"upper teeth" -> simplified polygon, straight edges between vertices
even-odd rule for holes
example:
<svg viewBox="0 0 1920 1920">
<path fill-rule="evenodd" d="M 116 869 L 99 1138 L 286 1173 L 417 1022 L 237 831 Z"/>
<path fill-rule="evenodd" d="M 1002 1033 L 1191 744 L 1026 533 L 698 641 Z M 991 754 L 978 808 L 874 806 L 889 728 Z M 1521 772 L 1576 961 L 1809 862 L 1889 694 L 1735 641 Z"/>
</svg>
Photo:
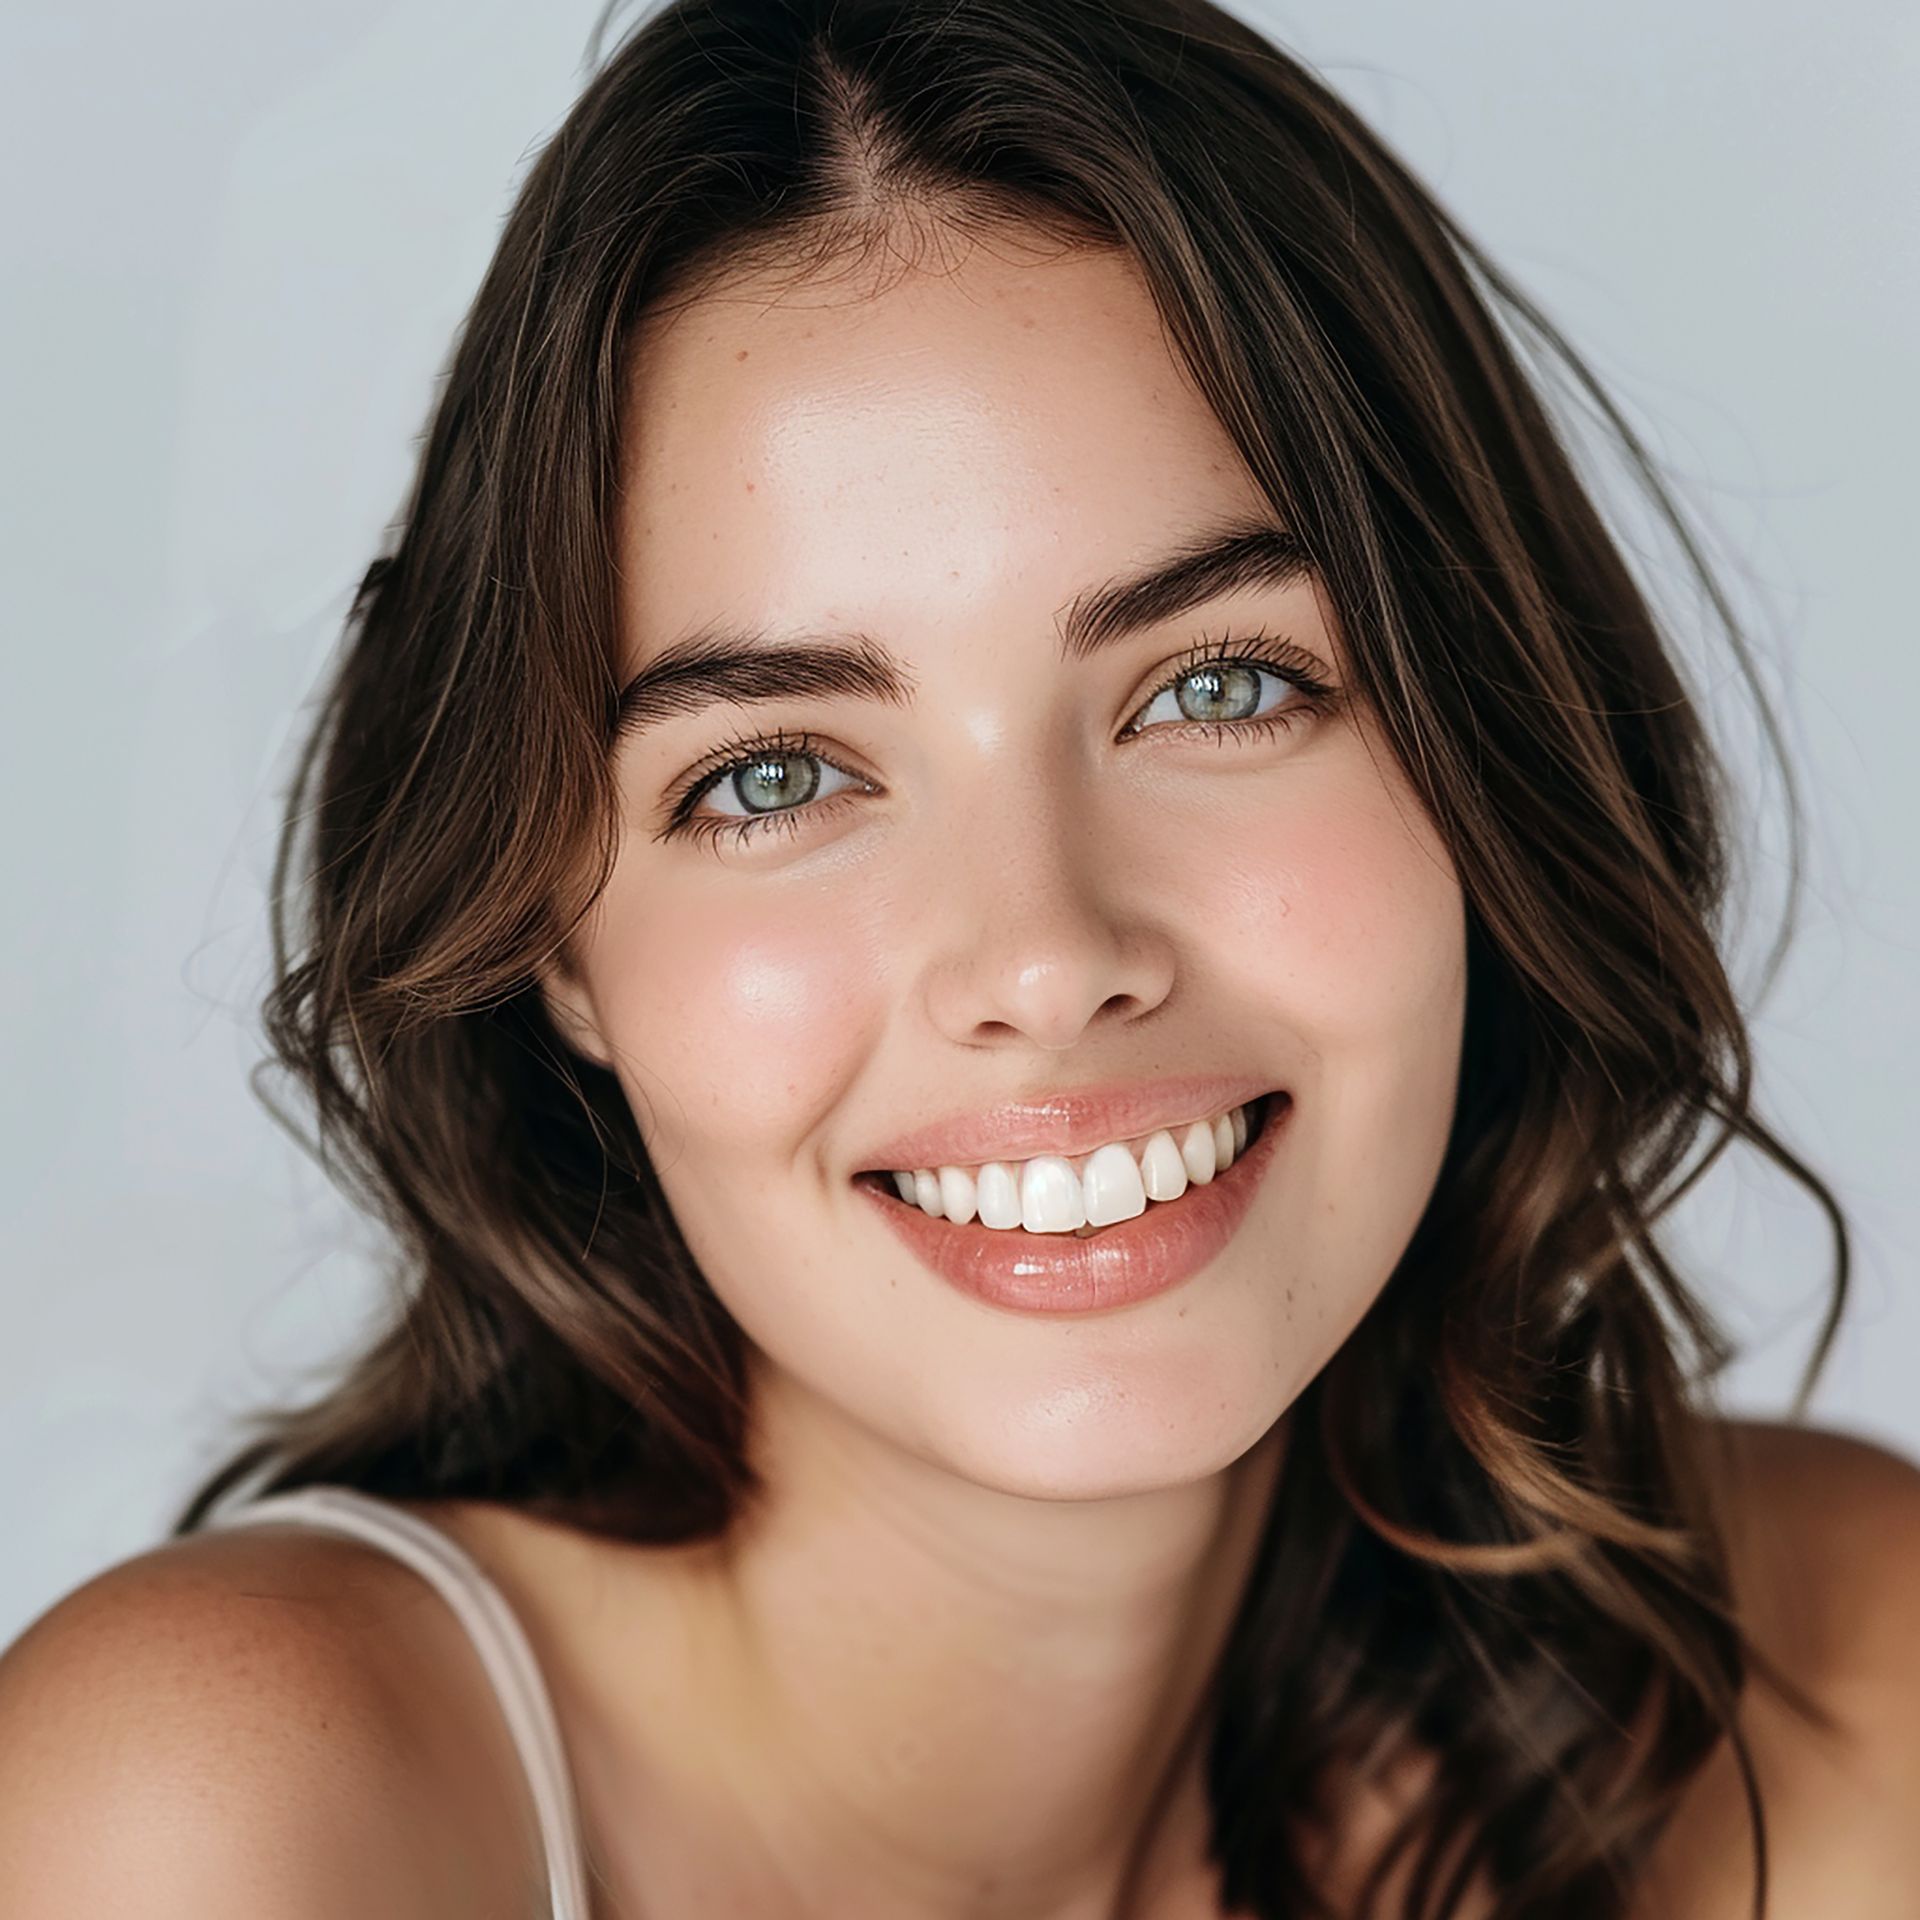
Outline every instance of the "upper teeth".
<svg viewBox="0 0 1920 1920">
<path fill-rule="evenodd" d="M 1191 1185 L 1206 1185 L 1244 1150 L 1250 1131 L 1250 1106 L 1243 1105 L 1176 1130 L 1162 1129 L 1135 1139 L 1109 1143 L 1077 1157 L 1043 1155 L 1028 1160 L 892 1172 L 900 1198 L 931 1216 L 964 1224 L 976 1217 L 990 1228 L 1021 1228 L 1029 1232 L 1067 1232 L 1112 1224 L 1142 1214 L 1149 1201 L 1175 1200 Z"/>
</svg>

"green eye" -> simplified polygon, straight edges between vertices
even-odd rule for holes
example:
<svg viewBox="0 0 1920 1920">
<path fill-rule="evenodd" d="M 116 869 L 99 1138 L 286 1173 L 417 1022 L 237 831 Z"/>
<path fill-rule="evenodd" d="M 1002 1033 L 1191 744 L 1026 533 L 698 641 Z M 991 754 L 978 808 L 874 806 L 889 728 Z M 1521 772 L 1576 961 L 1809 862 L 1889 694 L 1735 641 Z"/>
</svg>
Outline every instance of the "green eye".
<svg viewBox="0 0 1920 1920">
<path fill-rule="evenodd" d="M 1171 698 L 1177 710 L 1171 718 L 1197 722 L 1235 722 L 1253 718 L 1260 710 L 1261 678 L 1279 680 L 1274 670 L 1241 662 L 1208 663 L 1190 670 L 1159 691 L 1135 722 L 1135 727 L 1145 724 L 1160 701 Z"/>
<path fill-rule="evenodd" d="M 1341 696 L 1308 663 L 1314 658 L 1297 647 L 1260 632 L 1243 639 L 1204 643 L 1184 655 L 1124 731 L 1130 736 L 1164 723 L 1197 727 L 1216 742 L 1245 733 L 1260 736 L 1334 707 Z M 1279 691 L 1263 699 L 1262 680 L 1295 694 L 1292 701 L 1282 705 Z M 1171 702 L 1170 711 L 1157 712 L 1164 702 Z"/>
<path fill-rule="evenodd" d="M 736 756 L 697 774 L 672 805 L 669 821 L 658 837 L 671 838 L 686 833 L 744 841 L 765 826 L 792 828 L 799 814 L 868 785 L 816 750 L 808 736 L 744 742 Z"/>
<path fill-rule="evenodd" d="M 811 753 L 787 753 L 767 755 L 736 764 L 719 782 L 715 790 L 741 802 L 744 818 L 798 806 L 815 797 L 822 784 L 821 770 L 827 764 Z"/>
</svg>

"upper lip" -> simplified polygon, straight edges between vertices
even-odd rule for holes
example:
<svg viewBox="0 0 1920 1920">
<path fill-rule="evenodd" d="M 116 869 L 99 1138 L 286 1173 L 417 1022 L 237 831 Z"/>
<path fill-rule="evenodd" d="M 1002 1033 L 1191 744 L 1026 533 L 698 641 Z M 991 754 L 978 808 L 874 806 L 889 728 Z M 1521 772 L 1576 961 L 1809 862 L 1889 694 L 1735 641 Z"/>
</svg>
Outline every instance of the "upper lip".
<svg viewBox="0 0 1920 1920">
<path fill-rule="evenodd" d="M 1115 1082 L 1061 1091 L 986 1108 L 975 1107 L 918 1126 L 880 1145 L 865 1166 L 872 1171 L 900 1171 L 1024 1159 L 1047 1153 L 1071 1158 L 1111 1141 L 1120 1141 L 1218 1114 L 1276 1090 L 1270 1080 L 1237 1075 L 1196 1075 L 1143 1081 Z"/>
</svg>

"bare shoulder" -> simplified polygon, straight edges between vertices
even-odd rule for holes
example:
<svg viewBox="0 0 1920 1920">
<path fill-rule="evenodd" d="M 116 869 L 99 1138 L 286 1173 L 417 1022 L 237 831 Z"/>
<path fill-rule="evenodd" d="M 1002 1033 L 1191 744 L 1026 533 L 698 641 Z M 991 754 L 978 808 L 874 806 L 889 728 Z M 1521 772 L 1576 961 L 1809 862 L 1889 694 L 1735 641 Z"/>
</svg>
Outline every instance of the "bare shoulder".
<svg viewBox="0 0 1920 1920">
<path fill-rule="evenodd" d="M 513 1834 L 512 1822 L 479 1819 L 476 1798 L 500 1772 L 476 1772 L 475 1753 L 495 1762 L 499 1748 L 445 1604 L 410 1569 L 363 1545 L 295 1526 L 222 1530 L 168 1543 L 105 1570 L 46 1610 L 0 1657 L 0 1911 L 13 1920 L 46 1920 L 99 1910 L 140 1920 L 273 1914 L 292 1920 L 432 1920 L 455 1912 L 525 1920 L 519 1845 L 477 1836 Z"/>
<path fill-rule="evenodd" d="M 1761 1681 L 1750 1683 L 1740 1709 L 1767 1823 L 1768 1915 L 1844 1911 L 1855 1920 L 1907 1920 L 1920 1882 L 1920 1636 L 1920 1465 L 1874 1440 L 1828 1428 L 1742 1421 L 1719 1426 L 1722 1513 L 1728 1532 L 1736 1603 L 1748 1638 L 1833 1719 L 1830 1730 L 1810 1724 Z M 1750 1920 L 1756 1888 L 1745 1792 L 1731 1744 L 1724 1742 L 1692 1785 L 1657 1856 L 1633 1920 Z"/>
<path fill-rule="evenodd" d="M 1859 1708 L 1904 1683 L 1920 1690 L 1920 1647 L 1909 1629 L 1920 1576 L 1920 1465 L 1887 1445 L 1831 1428 L 1746 1420 L 1721 1427 L 1727 1492 L 1724 1500 L 1738 1601 L 1772 1651 L 1805 1680 Z"/>
</svg>

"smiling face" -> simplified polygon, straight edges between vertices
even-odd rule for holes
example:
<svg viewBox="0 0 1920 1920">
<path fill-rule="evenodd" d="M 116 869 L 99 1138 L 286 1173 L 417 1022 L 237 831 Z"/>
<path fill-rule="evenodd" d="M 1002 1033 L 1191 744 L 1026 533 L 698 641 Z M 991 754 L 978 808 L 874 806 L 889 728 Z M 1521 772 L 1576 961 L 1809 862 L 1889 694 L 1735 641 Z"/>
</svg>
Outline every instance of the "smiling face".
<svg viewBox="0 0 1920 1920">
<path fill-rule="evenodd" d="M 1071 609 L 1230 528 L 1278 525 L 1225 433 L 1167 346 L 1147 290 L 1123 254 L 1034 255 L 981 244 L 950 271 L 912 270 L 878 287 L 741 282 L 650 324 L 640 344 L 618 533 L 625 678 L 714 623 L 843 649 L 780 698 L 744 702 L 739 669 L 676 670 L 637 711 L 618 752 L 622 839 L 611 881 L 547 992 L 577 1045 L 616 1068 L 682 1232 L 770 1380 L 893 1445 L 981 1484 L 1042 1497 L 1088 1497 L 1194 1480 L 1235 1461 L 1278 1421 L 1376 1297 L 1427 1203 L 1451 1124 L 1465 1002 L 1464 903 L 1447 853 L 1347 685 L 1339 634 L 1312 574 L 1254 582 L 1073 648 Z M 1019 1100 L 1197 1075 L 1288 1091 L 1293 1103 L 1229 1239 L 1180 1285 L 1094 1313 L 1010 1311 L 952 1285 L 895 1232 L 859 1180 L 903 1134 Z M 890 671 L 887 698 L 850 690 Z"/>
</svg>

